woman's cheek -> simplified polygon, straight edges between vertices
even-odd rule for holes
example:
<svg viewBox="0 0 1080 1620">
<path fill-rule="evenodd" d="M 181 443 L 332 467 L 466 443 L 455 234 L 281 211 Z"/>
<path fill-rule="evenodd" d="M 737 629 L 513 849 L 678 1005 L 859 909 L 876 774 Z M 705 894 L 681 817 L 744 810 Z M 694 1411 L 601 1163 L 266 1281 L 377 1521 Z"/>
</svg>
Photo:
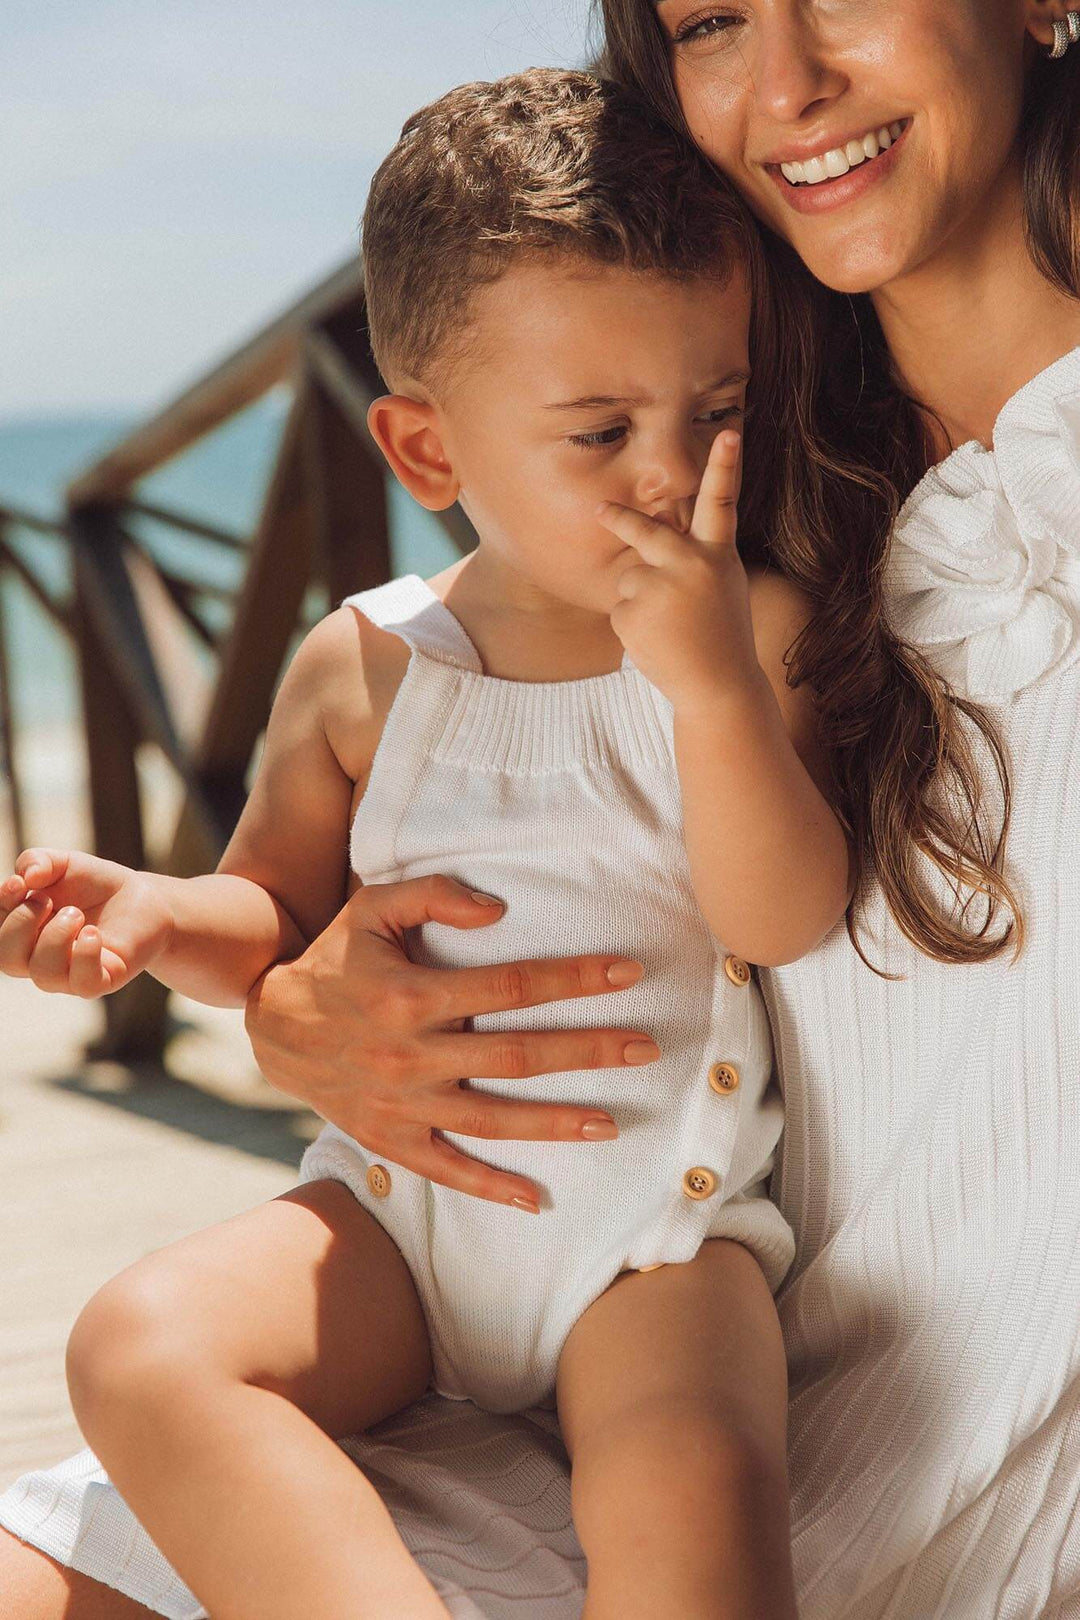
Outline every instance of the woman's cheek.
<svg viewBox="0 0 1080 1620">
<path fill-rule="evenodd" d="M 739 171 L 743 140 L 739 107 L 746 93 L 703 68 L 675 68 L 674 77 L 676 93 L 694 143 L 739 185 L 746 181 Z"/>
</svg>

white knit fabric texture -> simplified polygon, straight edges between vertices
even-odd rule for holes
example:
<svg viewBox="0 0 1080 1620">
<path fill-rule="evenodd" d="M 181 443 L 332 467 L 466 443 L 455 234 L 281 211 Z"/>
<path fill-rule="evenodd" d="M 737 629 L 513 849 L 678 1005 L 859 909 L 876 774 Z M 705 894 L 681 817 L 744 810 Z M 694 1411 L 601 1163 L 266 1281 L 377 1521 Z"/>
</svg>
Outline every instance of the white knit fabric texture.
<svg viewBox="0 0 1080 1620">
<path fill-rule="evenodd" d="M 1016 802 L 1008 866 L 1028 911 L 1029 949 L 1017 966 L 939 967 L 913 952 L 878 906 L 872 909 L 870 953 L 879 966 L 909 975 L 895 984 L 871 976 L 839 930 L 807 960 L 763 977 L 781 1061 L 788 1117 L 775 1189 L 799 1239 L 798 1259 L 780 1301 L 792 1371 L 791 1441 L 795 1558 L 804 1620 L 1080 1620 L 1080 669 L 1075 656 L 1079 600 L 1074 567 L 1080 533 L 1080 349 L 1050 367 L 1010 401 L 997 424 L 993 454 L 965 447 L 928 475 L 908 502 L 894 547 L 894 611 L 965 691 L 992 692 L 1011 755 Z M 406 1540 L 429 1570 L 467 1596 L 461 1620 L 578 1620 L 583 1580 L 569 1527 L 564 1457 L 534 1422 L 432 1397 L 379 1432 L 393 1452 L 395 1491 L 383 1486 Z M 0 1521 L 39 1546 L 178 1620 L 197 1614 L 163 1593 L 160 1562 L 120 1502 L 100 1530 L 100 1492 L 111 1490 L 87 1454 L 18 1482 L 0 1502 Z M 992 515 L 973 545 L 968 468 L 983 472 Z"/>
<path fill-rule="evenodd" d="M 1025 909 L 1030 938 L 1023 958 L 957 967 L 930 962 L 903 939 L 880 902 L 871 907 L 868 954 L 877 966 L 906 977 L 890 984 L 861 965 L 841 930 L 803 962 L 763 976 L 784 1084 L 787 1126 L 775 1191 L 798 1236 L 798 1255 L 781 1304 L 791 1375 L 790 1454 L 794 1492 L 794 1552 L 804 1620 L 1043 1620 L 1080 1610 L 1080 664 L 1080 348 L 1041 373 L 1002 409 L 991 452 L 965 445 L 929 473 L 906 503 L 891 550 L 892 615 L 961 693 L 993 702 L 1009 753 L 1015 801 L 1007 867 Z"/>
</svg>

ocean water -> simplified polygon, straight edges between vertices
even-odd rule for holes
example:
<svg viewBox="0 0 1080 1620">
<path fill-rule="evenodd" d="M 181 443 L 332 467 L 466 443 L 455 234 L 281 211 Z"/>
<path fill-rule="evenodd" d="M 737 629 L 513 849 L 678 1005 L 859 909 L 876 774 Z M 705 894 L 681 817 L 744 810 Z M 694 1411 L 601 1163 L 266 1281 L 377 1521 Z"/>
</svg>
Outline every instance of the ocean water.
<svg viewBox="0 0 1080 1620">
<path fill-rule="evenodd" d="M 138 485 L 137 495 L 150 503 L 175 509 L 242 535 L 249 535 L 257 518 L 288 402 L 282 393 L 272 393 Z M 0 505 L 48 518 L 62 514 L 65 484 L 139 423 L 140 416 L 98 415 L 0 421 Z M 75 660 L 66 639 L 23 584 L 8 573 L 0 581 L 0 607 L 11 669 L 12 693 L 18 729 L 37 728 L 77 720 L 80 710 Z M 390 479 L 392 570 L 431 576 L 459 556 L 437 522 Z M 182 535 L 159 524 L 141 522 L 139 532 L 150 550 L 178 574 L 232 589 L 238 581 L 244 562 L 215 544 Z M 67 544 L 16 526 L 8 531 L 9 544 L 53 590 L 68 593 L 72 582 Z M 220 623 L 227 615 L 227 605 L 206 597 L 206 616 Z"/>
</svg>

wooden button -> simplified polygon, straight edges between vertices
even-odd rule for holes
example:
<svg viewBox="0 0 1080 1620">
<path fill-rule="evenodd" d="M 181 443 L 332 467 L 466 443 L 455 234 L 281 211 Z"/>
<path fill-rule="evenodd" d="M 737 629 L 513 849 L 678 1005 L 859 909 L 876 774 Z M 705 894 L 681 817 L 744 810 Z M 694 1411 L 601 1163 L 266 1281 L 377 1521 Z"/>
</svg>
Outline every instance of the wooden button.
<svg viewBox="0 0 1080 1620">
<path fill-rule="evenodd" d="M 373 1165 L 368 1169 L 366 1178 L 369 1188 L 373 1195 L 379 1198 L 387 1197 L 391 1187 L 391 1179 L 388 1171 L 382 1165 Z"/>
<path fill-rule="evenodd" d="M 740 1076 L 736 1067 L 731 1064 L 722 1062 L 713 1064 L 709 1071 L 708 1077 L 711 1088 L 721 1095 L 730 1095 L 738 1089 L 740 1084 Z"/>
<path fill-rule="evenodd" d="M 724 971 L 731 982 L 737 986 L 742 987 L 749 983 L 751 977 L 750 970 L 746 962 L 734 955 L 728 954 L 724 961 Z"/>
<path fill-rule="evenodd" d="M 660 1269 L 667 1263 L 654 1263 L 637 1268 L 640 1273 L 649 1272 L 656 1269 Z"/>
<path fill-rule="evenodd" d="M 711 1196 L 717 1188 L 717 1178 L 709 1169 L 699 1166 L 688 1169 L 682 1180 L 682 1188 L 685 1194 L 694 1200 L 702 1200 Z"/>
</svg>

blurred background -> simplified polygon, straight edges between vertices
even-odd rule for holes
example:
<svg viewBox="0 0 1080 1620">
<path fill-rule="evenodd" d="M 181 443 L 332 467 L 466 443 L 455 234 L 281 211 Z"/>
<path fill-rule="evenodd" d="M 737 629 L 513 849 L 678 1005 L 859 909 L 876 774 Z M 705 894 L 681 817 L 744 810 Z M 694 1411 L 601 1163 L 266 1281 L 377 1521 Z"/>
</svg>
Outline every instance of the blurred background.
<svg viewBox="0 0 1080 1620">
<path fill-rule="evenodd" d="M 457 83 L 539 64 L 583 65 L 593 49 L 588 0 L 462 0 L 385 5 L 366 0 L 259 1 L 7 0 L 4 134 L 0 135 L 0 876 L 27 844 L 81 847 L 177 873 L 212 869 L 250 782 L 272 693 L 300 634 L 345 594 L 405 571 L 434 574 L 471 543 L 460 514 L 440 524 L 387 484 L 362 431 L 364 402 L 379 385 L 365 346 L 355 234 L 370 177 L 410 111 Z M 0 976 L 0 1490 L 26 1468 L 56 1460 L 81 1444 L 66 1402 L 62 1347 L 78 1309 L 106 1278 L 151 1249 L 285 1189 L 318 1122 L 269 1088 L 256 1072 L 238 1012 L 203 1009 L 146 981 L 105 1002 L 83 1004 Z"/>
</svg>

